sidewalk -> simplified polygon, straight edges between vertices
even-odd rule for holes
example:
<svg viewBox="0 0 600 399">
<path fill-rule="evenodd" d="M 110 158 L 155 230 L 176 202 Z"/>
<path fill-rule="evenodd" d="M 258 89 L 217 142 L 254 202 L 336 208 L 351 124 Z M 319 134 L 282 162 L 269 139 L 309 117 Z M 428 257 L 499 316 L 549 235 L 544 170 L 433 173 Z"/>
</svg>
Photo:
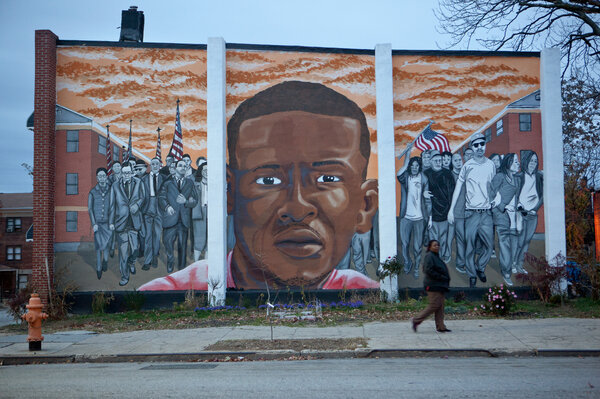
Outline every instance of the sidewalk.
<svg viewBox="0 0 600 399">
<path fill-rule="evenodd" d="M 368 347 L 355 350 L 335 351 L 324 350 L 299 352 L 291 350 L 237 352 L 209 352 L 204 349 L 211 345 L 222 340 L 270 339 L 270 328 L 266 326 L 244 326 L 173 330 L 155 330 L 108 334 L 100 334 L 84 331 L 73 331 L 45 335 L 41 352 L 29 352 L 25 335 L 0 335 L 0 365 L 33 363 L 159 361 L 192 361 L 240 358 L 249 360 L 264 359 L 282 359 L 299 356 L 316 358 L 367 357 L 468 356 L 600 356 L 600 319 L 588 319 L 552 318 L 548 319 L 507 320 L 501 319 L 469 320 L 450 320 L 446 322 L 452 333 L 436 333 L 432 319 L 423 323 L 416 334 L 410 329 L 410 322 L 375 322 L 362 325 L 343 325 L 331 327 L 274 327 L 274 339 L 363 338 L 367 339 Z"/>
</svg>

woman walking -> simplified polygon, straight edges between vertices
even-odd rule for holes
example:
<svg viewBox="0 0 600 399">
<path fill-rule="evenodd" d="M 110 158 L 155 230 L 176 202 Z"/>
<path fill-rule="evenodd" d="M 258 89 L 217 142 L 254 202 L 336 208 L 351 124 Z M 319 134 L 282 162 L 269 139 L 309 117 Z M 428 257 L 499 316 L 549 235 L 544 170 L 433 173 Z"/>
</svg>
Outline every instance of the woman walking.
<svg viewBox="0 0 600 399">
<path fill-rule="evenodd" d="M 444 323 L 444 306 L 445 294 L 448 290 L 450 279 L 447 267 L 439 256 L 439 251 L 440 247 L 439 242 L 435 240 L 430 240 L 427 246 L 427 252 L 423 262 L 424 282 L 424 288 L 427 292 L 429 303 L 426 309 L 412 319 L 412 330 L 417 333 L 417 328 L 430 314 L 435 313 L 435 318 L 436 330 L 443 333 L 452 331 L 447 329 Z"/>
</svg>

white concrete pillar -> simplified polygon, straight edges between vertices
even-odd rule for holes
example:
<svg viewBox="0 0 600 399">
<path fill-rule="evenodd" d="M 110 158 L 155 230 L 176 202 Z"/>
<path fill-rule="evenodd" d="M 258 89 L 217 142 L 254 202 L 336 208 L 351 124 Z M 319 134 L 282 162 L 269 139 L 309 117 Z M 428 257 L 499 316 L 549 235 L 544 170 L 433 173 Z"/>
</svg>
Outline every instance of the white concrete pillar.
<svg viewBox="0 0 600 399">
<path fill-rule="evenodd" d="M 375 48 L 376 91 L 377 139 L 378 165 L 379 199 L 379 223 L 380 257 L 381 261 L 397 254 L 396 203 L 396 191 L 394 130 L 392 53 L 391 44 L 377 44 Z M 382 281 L 381 290 L 386 291 L 388 300 L 395 301 L 398 297 L 397 277 L 388 278 Z"/>
<path fill-rule="evenodd" d="M 225 301 L 227 274 L 227 251 L 226 228 L 227 224 L 226 187 L 226 51 L 224 38 L 219 37 L 208 38 L 207 53 L 207 151 L 208 173 L 208 240 L 207 244 L 208 252 L 208 294 L 211 305 L 223 305 Z"/>
<path fill-rule="evenodd" d="M 566 256 L 565 210 L 564 205 L 564 180 L 562 124 L 561 69 L 560 63 L 561 57 L 559 48 L 542 49 L 541 56 L 541 114 L 544 184 L 543 191 L 545 231 L 545 249 L 546 257 L 551 265 L 553 259 L 558 255 Z"/>
</svg>

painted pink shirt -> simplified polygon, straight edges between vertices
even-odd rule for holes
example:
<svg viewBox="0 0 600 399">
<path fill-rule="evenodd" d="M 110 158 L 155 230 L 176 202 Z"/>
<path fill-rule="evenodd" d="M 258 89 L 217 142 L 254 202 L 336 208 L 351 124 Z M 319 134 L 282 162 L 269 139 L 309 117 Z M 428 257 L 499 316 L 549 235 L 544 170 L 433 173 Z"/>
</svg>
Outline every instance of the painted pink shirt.
<svg viewBox="0 0 600 399">
<path fill-rule="evenodd" d="M 208 262 L 204 259 L 195 262 L 183 269 L 166 276 L 154 279 L 142 285 L 138 290 L 143 291 L 171 291 L 178 290 L 183 291 L 192 289 L 195 290 L 208 290 Z M 356 289 L 379 288 L 379 283 L 356 271 L 347 269 L 345 270 L 333 270 L 324 284 L 321 289 Z M 232 252 L 229 252 L 227 259 L 227 265 L 228 269 L 227 278 L 227 288 L 235 288 L 235 284 L 231 276 L 231 264 Z"/>
</svg>

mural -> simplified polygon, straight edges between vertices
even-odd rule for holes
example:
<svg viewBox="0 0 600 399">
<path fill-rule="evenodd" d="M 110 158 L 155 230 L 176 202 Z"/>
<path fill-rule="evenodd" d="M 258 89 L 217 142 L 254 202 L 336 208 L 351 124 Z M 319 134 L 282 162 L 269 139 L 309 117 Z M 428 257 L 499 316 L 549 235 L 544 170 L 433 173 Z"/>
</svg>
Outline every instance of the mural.
<svg viewBox="0 0 600 399">
<path fill-rule="evenodd" d="M 57 143 L 56 258 L 83 291 L 123 289 L 158 290 L 208 289 L 207 241 L 208 203 L 206 136 L 206 50 L 65 46 L 58 49 L 57 84 L 59 106 L 79 123 L 57 123 Z M 227 85 L 228 289 L 298 288 L 313 289 L 378 288 L 379 238 L 374 55 L 233 49 L 227 50 Z M 539 57 L 393 56 L 395 139 L 397 159 L 398 252 L 405 263 L 399 286 L 420 287 L 423 246 L 432 238 L 440 242 L 440 257 L 451 264 L 452 286 L 465 287 L 505 282 L 512 285 L 514 273 L 526 273 L 525 254 L 543 254 L 543 184 L 539 98 Z M 168 143 L 163 155 L 160 143 Z"/>
<path fill-rule="evenodd" d="M 403 260 L 405 277 L 401 279 L 400 285 L 420 286 L 418 267 L 424 248 L 431 239 L 440 243 L 440 256 L 445 263 L 454 262 L 452 285 L 474 287 L 489 280 L 485 270 L 493 269 L 492 284 L 502 282 L 513 286 L 512 274 L 527 273 L 523 260 L 536 231 L 542 199 L 543 174 L 538 170 L 538 157 L 533 148 L 541 149 L 541 130 L 539 126 L 532 128 L 532 112 L 539 117 L 539 71 L 539 58 L 423 57 L 394 58 L 394 78 L 401 90 L 395 90 L 396 141 L 398 158 L 401 163 L 397 175 L 399 186 L 398 234 L 399 252 Z M 534 254 L 543 255 L 543 243 L 538 237 Z"/>
</svg>

